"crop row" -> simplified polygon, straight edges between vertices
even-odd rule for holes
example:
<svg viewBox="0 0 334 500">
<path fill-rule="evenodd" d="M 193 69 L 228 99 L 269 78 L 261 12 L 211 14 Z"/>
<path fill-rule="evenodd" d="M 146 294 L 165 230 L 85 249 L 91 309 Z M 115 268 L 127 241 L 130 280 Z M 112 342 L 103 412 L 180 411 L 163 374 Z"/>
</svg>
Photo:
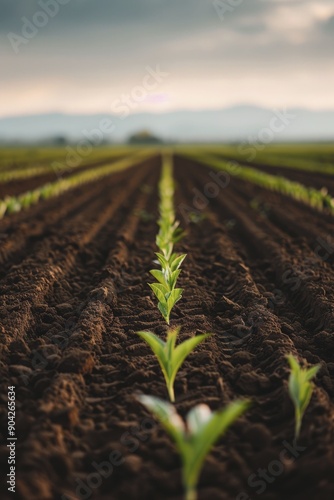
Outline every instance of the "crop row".
<svg viewBox="0 0 334 500">
<path fill-rule="evenodd" d="M 144 331 L 136 332 L 147 343 L 156 357 L 165 380 L 170 402 L 148 395 L 141 395 L 138 399 L 158 420 L 173 440 L 182 462 L 182 477 L 186 500 L 197 500 L 197 486 L 202 467 L 206 457 L 217 440 L 249 407 L 251 401 L 237 400 L 230 403 L 223 409 L 212 412 L 206 404 L 199 404 L 190 410 L 184 421 L 175 408 L 174 382 L 180 368 L 185 360 L 199 344 L 206 340 L 211 334 L 196 335 L 178 344 L 179 326 L 170 327 L 170 314 L 175 303 L 181 299 L 183 290 L 176 287 L 176 282 L 181 272 L 181 266 L 187 255 L 174 253 L 174 245 L 183 237 L 184 233 L 175 218 L 174 205 L 174 188 L 172 156 L 164 154 L 161 177 L 159 185 L 160 205 L 159 231 L 155 242 L 159 250 L 156 254 L 157 258 L 154 262 L 162 268 L 149 271 L 158 283 L 151 283 L 150 287 L 158 300 L 158 307 L 167 325 L 166 342 L 152 332 Z M 295 409 L 295 441 L 299 437 L 302 419 L 312 396 L 313 386 L 311 381 L 320 367 L 302 368 L 292 355 L 287 356 L 290 366 L 289 390 Z"/>
<path fill-rule="evenodd" d="M 93 168 L 71 176 L 65 179 L 61 179 L 44 185 L 35 189 L 16 196 L 7 197 L 0 201 L 0 220 L 4 215 L 15 213 L 28 208 L 41 200 L 45 200 L 59 195 L 68 190 L 76 187 L 102 178 L 116 172 L 124 170 L 145 159 L 152 155 L 149 150 L 144 150 L 139 153 L 123 159 L 111 164 L 104 165 L 97 168 Z"/>
<path fill-rule="evenodd" d="M 252 166 L 252 162 L 266 166 L 296 169 L 304 171 L 315 172 L 329 175 L 334 173 L 334 148 L 326 145 L 308 145 L 303 145 L 303 147 L 284 145 L 268 145 L 264 148 L 261 144 L 242 144 L 238 146 L 228 145 L 197 146 L 195 151 L 202 155 L 205 154 L 211 154 L 226 159 L 233 160 L 243 165 L 247 165 Z M 180 147 L 185 152 L 189 152 L 194 153 L 194 148 L 188 148 Z"/>
<path fill-rule="evenodd" d="M 107 150 L 103 149 L 94 150 L 88 155 L 80 155 L 73 149 L 66 151 L 60 156 L 58 151 L 57 156 L 48 158 L 31 160 L 10 165 L 4 159 L 2 165 L 0 162 L 0 182 L 3 183 L 54 173 L 58 178 L 64 174 L 68 174 L 80 167 L 84 167 L 97 162 L 103 162 L 108 163 L 114 158 L 127 157 L 136 150 L 129 148 L 117 148 Z"/>
<path fill-rule="evenodd" d="M 53 161 L 62 161 L 69 154 L 76 155 L 81 155 L 84 159 L 88 153 L 92 157 L 99 159 L 105 156 L 111 156 L 114 154 L 126 155 L 134 151 L 133 146 L 113 146 L 93 147 L 84 149 L 84 145 L 80 141 L 77 145 L 73 144 L 65 147 L 47 147 L 33 148 L 29 147 L 25 148 L 21 148 L 17 147 L 13 148 L 0 148 L 0 170 L 3 166 L 14 165 L 28 165 L 34 163 L 49 163 Z"/>
<path fill-rule="evenodd" d="M 35 166 L 33 167 L 18 169 L 7 170 L 0 172 L 0 182 L 3 183 L 26 178 L 35 177 L 49 173 L 51 170 L 49 166 Z"/>
<path fill-rule="evenodd" d="M 318 210 L 325 210 L 334 213 L 334 198 L 327 193 L 304 185 L 281 176 L 272 175 L 258 170 L 254 168 L 238 165 L 238 169 L 233 171 L 229 167 L 228 161 L 218 159 L 210 155 L 203 154 L 191 154 L 187 152 L 186 156 L 218 170 L 225 170 L 231 174 L 257 185 L 293 198 L 300 202 L 304 203 Z"/>
</svg>

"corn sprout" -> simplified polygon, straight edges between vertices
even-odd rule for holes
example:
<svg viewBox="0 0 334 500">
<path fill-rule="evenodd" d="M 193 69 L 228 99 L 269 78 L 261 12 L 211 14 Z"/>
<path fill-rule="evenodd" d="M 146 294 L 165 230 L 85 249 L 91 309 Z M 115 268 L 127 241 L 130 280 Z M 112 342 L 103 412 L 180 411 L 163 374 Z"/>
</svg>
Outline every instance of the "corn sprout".
<svg viewBox="0 0 334 500">
<path fill-rule="evenodd" d="M 156 243 L 159 249 L 156 255 L 162 270 L 151 270 L 150 272 L 157 282 L 149 285 L 158 300 L 158 308 L 168 325 L 169 324 L 171 311 L 176 303 L 181 299 L 183 290 L 184 289 L 176 287 L 177 280 L 181 272 L 180 267 L 186 256 L 185 254 L 181 254 L 173 253 L 174 244 L 182 238 L 184 233 L 179 226 L 179 222 L 175 220 L 175 216 L 173 204 L 174 190 L 174 186 L 172 170 L 172 160 L 169 155 L 165 155 L 163 159 L 163 163 L 161 179 L 159 184 L 160 200 L 160 217 L 158 223 L 159 227 L 159 231 L 156 238 Z"/>
<path fill-rule="evenodd" d="M 287 357 L 291 369 L 288 386 L 289 388 L 289 393 L 295 408 L 295 441 L 298 440 L 300 433 L 303 416 L 310 402 L 313 390 L 313 383 L 310 382 L 316 375 L 320 367 L 318 364 L 308 369 L 301 367 L 298 361 L 294 356 L 290 354 Z"/>
<path fill-rule="evenodd" d="M 185 360 L 192 351 L 203 341 L 210 335 L 208 334 L 204 334 L 193 337 L 176 346 L 176 341 L 180 328 L 170 329 L 167 334 L 167 341 L 165 342 L 153 333 L 144 331 L 137 332 L 140 337 L 148 343 L 157 358 L 164 376 L 169 396 L 171 401 L 175 402 L 174 388 L 174 384 L 177 373 Z"/>
<path fill-rule="evenodd" d="M 203 404 L 198 405 L 191 410 L 188 414 L 185 422 L 176 411 L 173 405 L 157 398 L 144 395 L 139 397 L 139 401 L 157 418 L 170 436 L 174 441 L 182 461 L 182 477 L 185 494 L 185 500 L 196 500 L 197 496 L 196 490 L 201 470 L 206 457 L 215 443 L 240 416 L 245 412 L 249 405 L 248 401 L 235 401 L 226 406 L 224 409 L 212 412 L 208 406 Z"/>
</svg>

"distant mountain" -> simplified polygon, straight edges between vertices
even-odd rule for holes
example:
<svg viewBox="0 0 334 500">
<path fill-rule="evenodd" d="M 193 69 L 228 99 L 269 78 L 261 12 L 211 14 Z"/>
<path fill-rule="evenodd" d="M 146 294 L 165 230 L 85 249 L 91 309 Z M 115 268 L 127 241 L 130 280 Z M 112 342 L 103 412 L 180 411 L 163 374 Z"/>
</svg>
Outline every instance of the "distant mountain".
<svg viewBox="0 0 334 500">
<path fill-rule="evenodd" d="M 193 111 L 183 110 L 157 114 L 149 113 L 132 114 L 125 118 L 106 114 L 86 115 L 49 114 L 0 118 L 0 142 L 7 142 L 17 141 L 26 142 L 34 142 L 65 137 L 73 142 L 83 140 L 87 137 L 102 137 L 101 134 L 91 135 L 93 130 L 102 129 L 101 124 L 104 124 L 103 136 L 106 141 L 121 142 L 126 140 L 132 135 L 143 129 L 165 140 L 181 142 L 204 141 L 220 142 L 243 141 L 251 142 L 258 141 L 262 143 L 275 141 L 334 140 L 334 110 L 326 111 L 315 111 L 304 109 L 274 110 L 252 106 L 245 106 L 241 105 L 218 110 L 205 110 Z"/>
</svg>

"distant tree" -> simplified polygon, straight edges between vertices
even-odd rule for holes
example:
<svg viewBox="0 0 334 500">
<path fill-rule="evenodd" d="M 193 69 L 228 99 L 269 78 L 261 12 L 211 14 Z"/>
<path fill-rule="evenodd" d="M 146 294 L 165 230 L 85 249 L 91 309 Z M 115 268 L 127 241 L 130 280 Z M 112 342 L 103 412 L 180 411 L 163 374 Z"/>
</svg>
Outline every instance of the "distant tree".
<svg viewBox="0 0 334 500">
<path fill-rule="evenodd" d="M 67 145 L 68 142 L 66 137 L 62 136 L 58 136 L 54 138 L 52 142 L 57 146 L 63 146 Z"/>
<path fill-rule="evenodd" d="M 162 139 L 159 138 L 150 133 L 149 131 L 144 130 L 138 132 L 134 134 L 129 137 L 128 142 L 130 144 L 161 144 L 163 143 Z"/>
</svg>

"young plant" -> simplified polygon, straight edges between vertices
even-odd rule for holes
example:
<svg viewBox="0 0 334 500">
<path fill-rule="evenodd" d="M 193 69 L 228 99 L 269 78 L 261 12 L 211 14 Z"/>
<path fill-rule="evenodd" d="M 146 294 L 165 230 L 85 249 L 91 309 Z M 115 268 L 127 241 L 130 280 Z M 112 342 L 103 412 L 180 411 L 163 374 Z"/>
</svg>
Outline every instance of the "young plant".
<svg viewBox="0 0 334 500">
<path fill-rule="evenodd" d="M 196 490 L 201 470 L 206 457 L 215 443 L 226 431 L 246 410 L 249 405 L 248 401 L 235 401 L 229 404 L 224 409 L 212 412 L 207 405 L 201 404 L 193 408 L 188 414 L 185 423 L 176 411 L 174 406 L 157 398 L 143 395 L 139 397 L 139 401 L 157 418 L 174 441 L 182 461 L 182 477 L 185 494 L 185 500 L 196 500 L 197 496 Z"/>
<path fill-rule="evenodd" d="M 180 273 L 181 272 L 180 267 L 186 256 L 185 254 L 178 254 L 172 253 L 168 258 L 161 253 L 155 253 L 161 266 L 161 270 L 151 270 L 150 272 L 157 281 L 157 283 L 150 283 L 149 285 L 158 300 L 158 308 L 168 325 L 170 322 L 170 313 L 176 303 L 181 299 L 183 290 L 182 288 L 176 288 L 176 283 Z"/>
<path fill-rule="evenodd" d="M 301 367 L 297 359 L 290 353 L 287 357 L 291 369 L 288 386 L 289 388 L 289 393 L 295 408 L 295 442 L 298 440 L 300 433 L 303 416 L 310 402 L 313 390 L 313 383 L 310 382 L 316 375 L 321 365 L 316 365 L 308 369 Z"/>
<path fill-rule="evenodd" d="M 180 266 L 187 255 L 181 254 L 173 253 L 174 244 L 182 238 L 184 233 L 179 226 L 179 222 L 175 218 L 173 203 L 174 191 L 174 184 L 172 170 L 172 161 L 171 156 L 165 155 L 163 159 L 162 173 L 159 185 L 160 201 L 159 209 L 160 211 L 160 217 L 158 221 L 159 229 L 156 239 L 156 243 L 159 249 L 159 253 L 156 253 L 158 259 L 157 263 L 160 263 L 161 270 L 151 270 L 150 272 L 157 281 L 157 283 L 149 284 L 158 301 L 158 307 L 167 324 L 169 324 L 171 311 L 176 303 L 181 299 L 183 290 L 180 288 L 176 288 L 176 283 L 181 271 Z"/>
<path fill-rule="evenodd" d="M 211 334 L 204 334 L 193 337 L 176 346 L 176 341 L 181 327 L 176 327 L 178 328 L 170 329 L 167 333 L 167 341 L 165 342 L 151 332 L 141 331 L 137 333 L 151 348 L 157 358 L 164 376 L 169 396 L 171 401 L 175 402 L 174 388 L 174 384 L 177 373 L 185 360 L 192 351 Z"/>
</svg>

